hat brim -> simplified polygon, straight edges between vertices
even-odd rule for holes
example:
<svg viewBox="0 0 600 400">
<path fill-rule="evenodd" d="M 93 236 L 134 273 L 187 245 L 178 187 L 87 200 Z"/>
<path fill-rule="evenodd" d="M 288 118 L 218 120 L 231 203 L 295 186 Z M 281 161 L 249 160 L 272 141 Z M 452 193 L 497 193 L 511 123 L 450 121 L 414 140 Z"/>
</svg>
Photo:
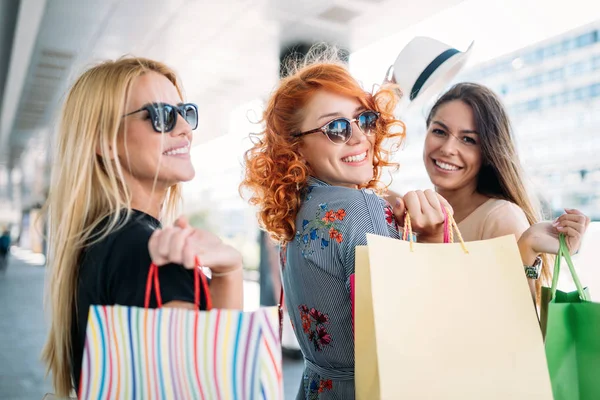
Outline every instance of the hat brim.
<svg viewBox="0 0 600 400">
<path fill-rule="evenodd" d="M 405 106 L 405 111 L 413 110 L 423 106 L 428 103 L 431 99 L 439 94 L 458 74 L 463 68 L 471 54 L 474 43 L 474 40 L 465 52 L 458 53 L 450 58 L 436 69 L 434 73 L 429 77 L 425 83 L 423 88 L 416 97 Z"/>
</svg>

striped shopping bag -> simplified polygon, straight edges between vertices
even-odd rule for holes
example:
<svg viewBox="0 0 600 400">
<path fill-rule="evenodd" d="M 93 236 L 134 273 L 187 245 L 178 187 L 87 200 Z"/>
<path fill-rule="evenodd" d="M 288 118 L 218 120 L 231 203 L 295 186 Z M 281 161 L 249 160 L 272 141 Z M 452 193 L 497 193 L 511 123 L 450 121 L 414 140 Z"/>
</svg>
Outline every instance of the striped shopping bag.
<svg viewBox="0 0 600 400">
<path fill-rule="evenodd" d="M 172 308 L 160 308 L 161 304 L 157 267 L 152 265 L 149 273 L 144 308 L 120 306 L 91 306 L 89 311 L 79 393 L 81 399 L 283 399 L 281 347 L 278 331 L 278 307 L 266 307 L 253 312 L 214 309 L 209 311 L 200 311 Z M 200 279 L 207 289 L 206 279 L 200 268 L 196 268 L 195 281 L 195 303 L 200 304 Z M 148 309 L 153 281 L 159 309 Z"/>
</svg>

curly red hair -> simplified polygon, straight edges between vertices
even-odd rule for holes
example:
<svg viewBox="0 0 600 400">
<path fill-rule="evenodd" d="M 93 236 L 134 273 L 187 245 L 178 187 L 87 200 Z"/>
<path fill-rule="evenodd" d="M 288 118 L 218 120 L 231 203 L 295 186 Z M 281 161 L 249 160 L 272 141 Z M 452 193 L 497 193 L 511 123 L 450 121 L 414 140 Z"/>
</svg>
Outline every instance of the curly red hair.
<svg viewBox="0 0 600 400">
<path fill-rule="evenodd" d="M 383 167 L 398 167 L 395 163 L 389 162 L 389 156 L 401 143 L 405 135 L 405 125 L 394 117 L 393 112 L 398 100 L 396 93 L 392 87 L 382 87 L 374 94 L 366 92 L 352 76 L 344 65 L 333 62 L 319 62 L 304 67 L 280 81 L 279 85 L 270 98 L 263 115 L 264 131 L 253 135 L 255 145 L 245 153 L 245 177 L 240 186 L 241 190 L 245 188 L 252 192 L 249 203 L 259 207 L 258 218 L 261 225 L 273 239 L 279 242 L 291 241 L 295 234 L 295 220 L 310 171 L 303 159 L 298 151 L 302 138 L 292 138 L 291 133 L 299 131 L 304 116 L 303 109 L 317 91 L 325 90 L 341 95 L 357 99 L 364 107 L 380 113 L 374 140 L 374 152 L 373 179 L 360 187 L 381 190 L 384 186 L 380 181 Z M 386 149 L 382 146 L 383 140 L 397 138 L 396 146 Z"/>
</svg>

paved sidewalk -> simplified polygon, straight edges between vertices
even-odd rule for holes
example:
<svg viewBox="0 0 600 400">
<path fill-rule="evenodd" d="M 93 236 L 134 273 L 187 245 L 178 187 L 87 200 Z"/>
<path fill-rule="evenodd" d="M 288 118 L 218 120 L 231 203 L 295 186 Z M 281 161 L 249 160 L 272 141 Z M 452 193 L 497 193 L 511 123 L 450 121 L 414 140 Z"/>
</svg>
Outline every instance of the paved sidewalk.
<svg viewBox="0 0 600 400">
<path fill-rule="evenodd" d="M 23 400 L 41 399 L 45 393 L 51 391 L 49 382 L 44 379 L 45 371 L 40 359 L 40 354 L 46 338 L 46 320 L 43 308 L 43 296 L 45 268 L 34 257 L 24 257 L 28 262 L 22 260 L 11 254 L 6 270 L 0 272 L 0 399 Z"/>
<path fill-rule="evenodd" d="M 44 281 L 45 270 L 43 257 L 13 248 L 15 254 L 11 255 L 7 269 L 0 272 L 0 400 L 40 400 L 45 393 L 52 391 L 48 380 L 44 378 L 45 372 L 44 367 L 40 361 L 40 354 L 45 341 L 48 318 L 43 311 Z M 302 362 L 284 360 L 284 382 L 286 399 L 294 399 L 302 371 Z M 258 294 L 257 283 L 245 281 L 246 301 L 252 303 Z"/>
</svg>

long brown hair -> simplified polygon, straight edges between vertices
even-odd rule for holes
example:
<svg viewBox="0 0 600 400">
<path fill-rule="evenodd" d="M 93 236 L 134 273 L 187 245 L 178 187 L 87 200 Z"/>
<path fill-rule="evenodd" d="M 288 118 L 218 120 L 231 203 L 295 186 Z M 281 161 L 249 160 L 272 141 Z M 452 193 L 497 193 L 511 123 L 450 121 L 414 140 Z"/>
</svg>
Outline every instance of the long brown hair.
<svg viewBox="0 0 600 400">
<path fill-rule="evenodd" d="M 357 99 L 366 108 L 381 112 L 375 135 L 374 152 L 373 178 L 361 187 L 380 189 L 382 185 L 380 179 L 383 168 L 397 165 L 388 161 L 392 150 L 384 148 L 383 143 L 385 139 L 396 138 L 399 145 L 405 134 L 404 124 L 394 118 L 393 112 L 398 99 L 392 88 L 381 88 L 374 94 L 364 91 L 342 63 L 330 58 L 325 60 L 311 61 L 293 71 L 281 81 L 269 100 L 263 115 L 264 131 L 253 136 L 255 145 L 245 153 L 245 177 L 240 186 L 240 191 L 247 188 L 251 193 L 250 204 L 258 206 L 259 210 L 258 214 L 259 222 L 275 241 L 284 242 L 292 240 L 295 233 L 295 219 L 301 204 L 301 192 L 305 187 L 310 171 L 298 151 L 302 139 L 294 138 L 290 134 L 299 130 L 304 117 L 303 110 L 314 94 L 319 91 L 324 90 Z"/>
<path fill-rule="evenodd" d="M 461 101 L 470 107 L 474 114 L 476 130 L 479 134 L 482 156 L 482 165 L 477 178 L 477 191 L 487 196 L 509 201 L 520 207 L 525 214 L 529 223 L 533 225 L 542 218 L 540 201 L 528 192 L 524 184 L 524 175 L 514 142 L 510 121 L 506 111 L 501 101 L 493 91 L 482 85 L 474 83 L 459 83 L 452 87 L 436 101 L 427 118 L 426 122 L 429 126 L 438 109 L 444 104 L 457 100 Z M 549 257 L 545 255 L 542 271 L 542 280 L 547 283 L 551 277 L 548 261 Z M 539 293 L 542 281 L 538 279 L 535 292 Z"/>
<path fill-rule="evenodd" d="M 143 58 L 123 58 L 116 61 L 105 62 L 88 70 L 77 79 L 68 94 L 62 111 L 48 201 L 46 205 L 49 219 L 49 268 L 47 284 L 51 323 L 49 334 L 42 357 L 52 375 L 54 389 L 58 397 L 67 397 L 73 388 L 71 376 L 71 330 L 76 297 L 78 273 L 78 260 L 83 249 L 93 242 L 101 240 L 118 226 L 120 210 L 131 212 L 132 193 L 127 186 L 123 173 L 123 166 L 117 161 L 117 137 L 122 129 L 122 117 L 128 92 L 135 78 L 151 71 L 162 74 L 175 85 L 181 97 L 182 93 L 175 73 L 164 64 Z M 168 215 L 174 213 L 180 201 L 180 185 L 176 184 L 169 189 L 164 204 L 164 212 Z M 98 233 L 94 232 L 98 225 L 111 215 L 110 222 Z"/>
</svg>

